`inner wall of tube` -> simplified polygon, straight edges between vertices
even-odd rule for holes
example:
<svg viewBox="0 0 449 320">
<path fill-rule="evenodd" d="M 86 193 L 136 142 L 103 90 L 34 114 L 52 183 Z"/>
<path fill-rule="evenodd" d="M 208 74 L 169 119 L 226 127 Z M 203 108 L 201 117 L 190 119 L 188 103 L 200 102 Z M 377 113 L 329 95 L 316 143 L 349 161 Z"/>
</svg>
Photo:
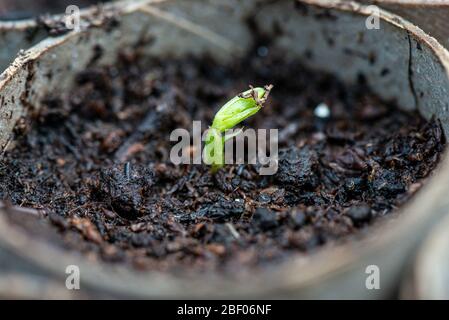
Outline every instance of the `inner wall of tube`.
<svg viewBox="0 0 449 320">
<path fill-rule="evenodd" d="M 26 0 L 2 0 L 0 6 L 0 21 L 11 21 L 27 19 L 31 19 L 41 15 L 61 13 L 65 12 L 66 8 L 71 5 L 75 5 L 81 8 L 109 1 L 110 0 L 97 1 L 99 0 Z"/>
</svg>

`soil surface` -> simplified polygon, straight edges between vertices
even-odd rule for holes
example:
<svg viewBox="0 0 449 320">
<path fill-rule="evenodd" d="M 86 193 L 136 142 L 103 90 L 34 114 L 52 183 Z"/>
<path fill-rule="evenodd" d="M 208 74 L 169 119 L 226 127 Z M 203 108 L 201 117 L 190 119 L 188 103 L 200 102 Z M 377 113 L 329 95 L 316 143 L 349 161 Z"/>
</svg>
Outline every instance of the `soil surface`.
<svg viewBox="0 0 449 320">
<path fill-rule="evenodd" d="M 115 66 L 106 68 L 92 68 L 80 74 L 69 98 L 48 97 L 42 110 L 32 116 L 34 122 L 20 121 L 16 128 L 17 142 L 0 163 L 0 197 L 16 205 L 43 210 L 43 220 L 55 226 L 66 247 L 81 251 L 93 259 L 100 257 L 106 261 L 126 263 L 140 269 L 230 271 L 269 266 L 293 256 L 306 254 L 319 247 L 341 241 L 356 241 L 359 234 L 366 232 L 368 226 L 403 204 L 419 189 L 436 165 L 444 145 L 441 127 L 437 120 L 426 121 L 416 113 L 399 111 L 393 104 L 381 102 L 362 84 L 348 88 L 329 75 L 309 71 L 298 63 L 266 55 L 263 47 L 258 57 L 226 67 L 217 66 L 207 59 L 170 60 L 145 62 L 133 53 L 124 52 Z M 193 120 L 202 120 L 204 130 L 220 106 L 233 96 L 247 89 L 249 84 L 260 86 L 270 83 L 275 86 L 265 107 L 244 124 L 248 128 L 279 128 L 279 170 L 274 176 L 259 176 L 254 165 L 228 165 L 213 176 L 206 165 L 173 165 L 169 159 L 170 148 L 176 143 L 168 139 L 174 128 L 191 128 Z M 316 107 L 323 103 L 329 107 L 330 117 L 316 117 Z"/>
</svg>

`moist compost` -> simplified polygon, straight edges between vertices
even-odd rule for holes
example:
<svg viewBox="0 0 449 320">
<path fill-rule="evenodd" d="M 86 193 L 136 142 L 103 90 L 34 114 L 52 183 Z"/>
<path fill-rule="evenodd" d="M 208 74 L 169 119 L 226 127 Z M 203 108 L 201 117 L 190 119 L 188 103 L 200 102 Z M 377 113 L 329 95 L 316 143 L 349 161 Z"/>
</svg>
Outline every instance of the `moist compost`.
<svg viewBox="0 0 449 320">
<path fill-rule="evenodd" d="M 1 197 L 12 204 L 41 210 L 44 223 L 53 225 L 64 247 L 82 252 L 91 258 L 132 265 L 138 269 L 172 271 L 180 270 L 234 271 L 274 265 L 293 256 L 304 255 L 317 248 L 341 241 L 355 241 L 373 222 L 395 211 L 419 189 L 436 165 L 444 143 L 439 121 L 426 121 L 416 113 L 400 111 L 393 103 L 386 103 L 373 96 L 361 80 L 357 86 L 347 87 L 328 74 L 312 72 L 296 62 L 263 54 L 225 67 L 216 65 L 210 59 L 156 60 L 147 61 L 130 52 L 123 52 L 115 66 L 89 69 L 77 75 L 75 86 L 67 98 L 52 96 L 44 101 L 44 107 L 32 116 L 32 121 L 20 120 L 15 130 L 16 142 L 5 154 L 0 167 Z M 257 174 L 257 165 L 227 165 L 213 176 L 206 165 L 173 165 L 168 157 L 174 143 L 168 139 L 172 130 L 178 128 L 192 129 L 192 120 L 203 120 L 203 129 L 210 124 L 216 110 L 229 99 L 248 88 L 249 84 L 260 86 L 272 83 L 274 88 L 265 107 L 244 124 L 247 128 L 279 128 L 279 169 L 272 177 Z M 320 109 L 329 108 L 329 118 L 315 109 L 321 104 Z"/>
</svg>

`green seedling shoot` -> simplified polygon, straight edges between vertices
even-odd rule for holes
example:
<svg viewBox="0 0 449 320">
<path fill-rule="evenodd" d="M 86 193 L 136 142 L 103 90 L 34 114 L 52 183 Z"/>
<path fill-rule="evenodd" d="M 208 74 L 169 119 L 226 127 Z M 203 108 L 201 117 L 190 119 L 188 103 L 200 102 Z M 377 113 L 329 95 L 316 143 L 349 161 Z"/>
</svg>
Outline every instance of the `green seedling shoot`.
<svg viewBox="0 0 449 320">
<path fill-rule="evenodd" d="M 250 86 L 250 89 L 236 96 L 222 106 L 215 116 L 213 122 L 208 131 L 205 140 L 205 145 L 203 151 L 203 159 L 206 164 L 211 165 L 211 170 L 213 174 L 223 167 L 225 162 L 225 156 L 224 152 L 225 146 L 225 142 L 239 134 L 242 130 L 226 135 L 225 132 L 231 129 L 246 119 L 257 113 L 264 105 L 273 86 L 268 85 L 263 88 L 260 87 L 254 88 Z"/>
</svg>

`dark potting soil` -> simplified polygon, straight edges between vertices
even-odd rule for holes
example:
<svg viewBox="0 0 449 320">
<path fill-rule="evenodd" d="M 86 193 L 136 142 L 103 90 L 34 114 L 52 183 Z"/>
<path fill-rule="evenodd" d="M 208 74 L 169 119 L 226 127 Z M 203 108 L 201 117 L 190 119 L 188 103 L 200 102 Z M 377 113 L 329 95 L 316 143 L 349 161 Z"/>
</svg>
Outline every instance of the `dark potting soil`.
<svg viewBox="0 0 449 320">
<path fill-rule="evenodd" d="M 287 62 L 282 58 L 256 58 L 227 67 L 218 66 L 207 59 L 171 60 L 145 62 L 131 53 L 123 53 L 115 67 L 92 68 L 78 75 L 75 86 L 66 101 L 56 96 L 47 98 L 44 108 L 33 116 L 33 122 L 21 121 L 16 127 L 17 143 L 5 155 L 0 167 L 1 187 L 0 196 L 16 205 L 44 210 L 43 219 L 54 226 L 66 247 L 109 261 L 129 264 L 141 269 L 174 270 L 218 270 L 227 271 L 266 266 L 338 241 L 357 241 L 357 234 L 364 233 L 373 222 L 390 213 L 410 199 L 435 167 L 444 145 L 442 131 L 438 121 L 427 121 L 414 112 L 405 112 L 373 96 L 362 83 L 353 87 L 346 87 L 329 75 L 309 71 L 296 62 Z M 245 123 L 248 128 L 279 128 L 279 170 L 274 176 L 260 176 L 253 165 L 228 165 L 213 176 L 206 165 L 173 165 L 169 159 L 170 148 L 176 143 L 168 139 L 174 128 L 191 128 L 193 119 L 203 121 L 203 129 L 209 124 L 218 108 L 230 98 L 247 89 L 249 84 L 260 86 L 271 83 L 275 86 L 265 108 Z M 314 115 L 315 107 L 322 103 L 330 107 L 330 118 L 320 118 Z"/>
</svg>

